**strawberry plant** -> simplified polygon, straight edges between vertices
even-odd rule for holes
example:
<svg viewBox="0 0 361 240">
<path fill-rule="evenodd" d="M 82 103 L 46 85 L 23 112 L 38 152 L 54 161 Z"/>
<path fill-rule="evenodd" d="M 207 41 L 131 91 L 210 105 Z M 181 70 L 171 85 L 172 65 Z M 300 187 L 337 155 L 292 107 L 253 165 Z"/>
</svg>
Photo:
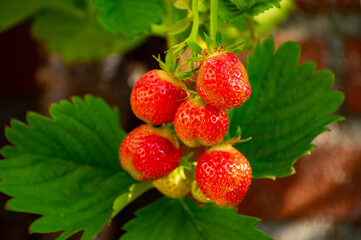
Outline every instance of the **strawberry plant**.
<svg viewBox="0 0 361 240">
<path fill-rule="evenodd" d="M 42 215 L 29 226 L 32 233 L 61 232 L 57 239 L 66 239 L 78 232 L 83 231 L 81 239 L 93 239 L 109 221 L 130 203 L 154 187 L 166 196 L 136 212 L 136 218 L 125 224 L 122 240 L 133 239 L 272 239 L 256 228 L 259 222 L 258 218 L 236 214 L 234 207 L 241 203 L 251 185 L 252 179 L 286 177 L 294 173 L 293 163 L 313 149 L 312 140 L 327 129 L 327 125 L 342 120 L 342 116 L 332 115 L 343 102 L 343 93 L 332 90 L 334 77 L 330 70 L 315 71 L 316 65 L 312 61 L 299 65 L 300 45 L 289 40 L 276 49 L 273 38 L 265 35 L 267 28 L 257 25 L 256 18 L 269 8 L 281 7 L 280 0 L 237 1 L 233 0 L 132 0 L 72 0 L 50 1 L 26 0 L 7 1 L 1 0 L 0 7 L 8 9 L 0 17 L 0 31 L 5 30 L 31 16 L 33 36 L 46 43 L 49 52 L 60 52 L 65 62 L 93 61 L 114 52 L 123 53 L 135 48 L 149 36 L 161 36 L 167 39 L 168 48 L 164 59 L 155 56 L 160 68 L 148 72 L 135 84 L 130 97 L 131 106 L 135 115 L 146 123 L 127 133 L 120 127 L 118 109 L 111 107 L 102 99 L 89 95 L 56 102 L 49 109 L 50 118 L 32 112 L 27 115 L 27 124 L 13 119 L 4 132 L 11 145 L 2 148 L 1 154 L 5 159 L 0 161 L 0 191 L 12 197 L 5 206 L 8 210 Z M 249 50 L 247 62 L 240 62 L 236 54 Z M 202 152 L 198 159 L 191 156 L 196 150 Z"/>
</svg>

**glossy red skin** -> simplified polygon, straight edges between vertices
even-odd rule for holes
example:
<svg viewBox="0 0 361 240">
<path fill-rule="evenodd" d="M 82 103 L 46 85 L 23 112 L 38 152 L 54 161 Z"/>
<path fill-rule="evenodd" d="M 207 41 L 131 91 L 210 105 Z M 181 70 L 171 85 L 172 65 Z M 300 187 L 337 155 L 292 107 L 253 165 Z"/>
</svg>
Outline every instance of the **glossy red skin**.
<svg viewBox="0 0 361 240">
<path fill-rule="evenodd" d="M 182 155 L 181 150 L 176 148 L 171 141 L 166 138 L 153 134 L 149 134 L 143 138 L 143 142 L 136 152 L 134 156 L 134 166 L 136 170 L 142 173 L 155 179 L 161 178 L 172 172 L 175 168 L 179 166 L 181 159 Z"/>
<path fill-rule="evenodd" d="M 174 122 L 175 131 L 182 142 L 186 145 L 190 147 L 196 147 L 202 145 L 206 146 L 210 146 L 221 143 L 223 138 L 227 131 L 229 126 L 229 122 L 227 114 L 225 110 L 217 108 L 205 103 L 201 100 L 193 101 L 193 99 L 189 99 L 181 104 L 178 109 L 175 115 Z"/>
<path fill-rule="evenodd" d="M 181 160 L 181 152 L 180 148 L 175 146 L 168 138 L 162 136 L 149 125 L 141 125 L 129 133 L 122 142 L 119 152 L 120 162 L 123 168 L 135 179 L 141 181 L 152 181 L 165 176 L 175 169 L 179 164 Z"/>
<path fill-rule="evenodd" d="M 247 191 L 251 182 L 251 177 L 252 173 L 250 165 L 247 159 L 237 150 L 230 146 L 226 149 L 222 150 L 216 150 L 211 148 L 202 154 L 199 159 L 196 168 L 195 176 L 199 187 L 205 196 L 211 199 L 219 206 L 234 207 L 240 203 Z"/>
<path fill-rule="evenodd" d="M 204 60 L 200 68 L 197 80 L 197 90 L 202 99 L 203 99 L 208 103 L 216 107 L 224 109 L 233 109 L 242 105 L 249 97 L 251 93 L 251 89 L 246 70 L 242 63 L 238 60 L 234 54 L 225 52 L 210 56 Z"/>
<path fill-rule="evenodd" d="M 140 119 L 148 123 L 159 125 L 172 122 L 174 118 L 174 115 L 178 107 L 181 103 L 183 99 L 187 98 L 187 94 L 183 89 L 184 85 L 171 77 L 169 74 L 162 70 L 151 70 L 142 76 L 135 85 L 132 91 L 130 100 L 132 109 L 135 115 Z M 165 77 L 169 78 L 166 81 Z"/>
</svg>

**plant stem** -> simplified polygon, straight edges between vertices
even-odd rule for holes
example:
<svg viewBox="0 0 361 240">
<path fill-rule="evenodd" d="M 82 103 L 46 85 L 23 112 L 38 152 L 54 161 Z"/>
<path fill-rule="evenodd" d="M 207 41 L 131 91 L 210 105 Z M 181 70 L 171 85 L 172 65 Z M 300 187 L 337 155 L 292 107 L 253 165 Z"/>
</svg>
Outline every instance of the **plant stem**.
<svg viewBox="0 0 361 240">
<path fill-rule="evenodd" d="M 247 25 L 250 35 L 250 38 L 252 42 L 256 42 L 257 39 L 256 38 L 254 23 L 252 19 L 247 17 L 245 18 Z"/>
<path fill-rule="evenodd" d="M 165 23 L 167 27 L 167 28 L 173 24 L 174 18 L 174 9 L 173 4 L 171 0 L 164 0 L 165 5 L 166 7 L 166 11 L 167 13 L 165 19 Z M 174 35 L 166 34 L 167 45 L 168 49 L 169 49 L 178 43 L 177 37 Z"/>
<path fill-rule="evenodd" d="M 210 5 L 210 36 L 213 41 L 217 40 L 216 39 L 217 28 L 218 18 L 218 0 L 211 0 Z"/>
<path fill-rule="evenodd" d="M 192 0 L 192 5 L 193 23 L 191 33 L 188 39 L 189 42 L 196 42 L 197 40 L 199 26 L 199 22 L 198 5 L 198 0 Z"/>
</svg>

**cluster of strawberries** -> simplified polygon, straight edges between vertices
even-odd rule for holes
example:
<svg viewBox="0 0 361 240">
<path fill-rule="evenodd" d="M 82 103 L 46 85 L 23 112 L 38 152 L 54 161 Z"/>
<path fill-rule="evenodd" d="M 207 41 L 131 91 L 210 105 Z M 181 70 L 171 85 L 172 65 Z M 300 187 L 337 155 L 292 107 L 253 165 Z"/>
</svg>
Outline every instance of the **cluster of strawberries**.
<svg viewBox="0 0 361 240">
<path fill-rule="evenodd" d="M 185 84 L 171 73 L 163 70 L 152 70 L 143 75 L 135 85 L 131 95 L 131 107 L 136 116 L 147 123 L 138 127 L 128 134 L 120 146 L 120 159 L 122 167 L 138 181 L 151 181 L 158 190 L 169 197 L 183 197 L 191 191 L 194 198 L 201 202 L 214 202 L 220 206 L 235 206 L 241 201 L 248 189 L 251 181 L 251 168 L 247 159 L 228 142 L 223 142 L 229 126 L 229 120 L 225 110 L 239 107 L 249 98 L 251 91 L 246 70 L 233 53 L 216 51 L 204 57 L 198 72 L 197 83 L 198 98 L 187 92 Z M 208 149 L 200 155 L 198 161 L 194 162 L 195 170 L 184 169 L 181 163 L 182 157 L 182 152 L 178 137 L 184 145 L 192 148 L 205 145 Z M 175 134 L 163 124 L 174 122 Z"/>
</svg>

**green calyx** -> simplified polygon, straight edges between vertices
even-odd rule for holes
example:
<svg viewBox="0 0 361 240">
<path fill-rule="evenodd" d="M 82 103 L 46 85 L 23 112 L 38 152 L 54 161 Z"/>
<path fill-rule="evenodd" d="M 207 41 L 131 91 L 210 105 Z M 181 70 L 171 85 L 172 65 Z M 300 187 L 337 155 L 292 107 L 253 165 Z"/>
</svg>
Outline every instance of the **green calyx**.
<svg viewBox="0 0 361 240">
<path fill-rule="evenodd" d="M 241 138 L 242 132 L 241 128 L 238 125 L 236 132 L 231 136 L 228 130 L 228 133 L 227 131 L 225 138 L 224 136 L 223 143 L 221 145 L 225 144 L 228 145 L 234 145 L 240 143 L 246 142 L 252 139 L 252 137 L 251 137 L 244 139 Z"/>
</svg>

